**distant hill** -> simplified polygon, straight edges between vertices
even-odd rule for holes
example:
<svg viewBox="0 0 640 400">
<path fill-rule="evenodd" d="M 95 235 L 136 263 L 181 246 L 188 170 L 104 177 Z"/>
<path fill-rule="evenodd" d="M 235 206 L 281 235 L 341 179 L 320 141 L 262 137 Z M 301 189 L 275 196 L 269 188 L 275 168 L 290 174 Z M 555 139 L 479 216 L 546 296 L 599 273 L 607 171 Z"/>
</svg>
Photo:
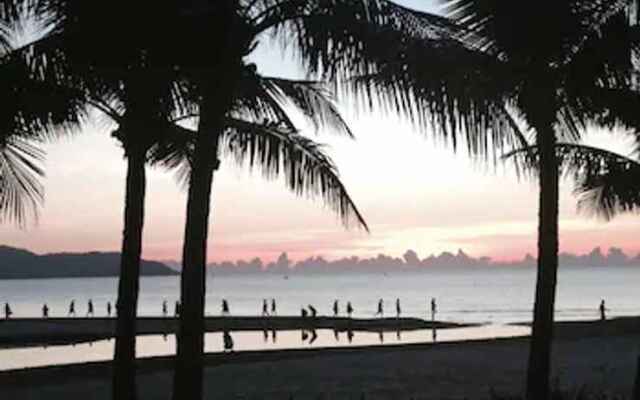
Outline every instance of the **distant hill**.
<svg viewBox="0 0 640 400">
<path fill-rule="evenodd" d="M 24 279 L 47 278 L 88 277 L 107 277 L 118 276 L 119 272 L 120 254 L 112 252 L 108 253 L 95 252 L 85 253 L 64 253 L 39 255 L 26 250 L 4 246 L 0 246 L 0 279 Z M 176 271 L 159 262 L 143 260 L 141 266 L 141 276 L 158 276 L 177 275 Z"/>
</svg>

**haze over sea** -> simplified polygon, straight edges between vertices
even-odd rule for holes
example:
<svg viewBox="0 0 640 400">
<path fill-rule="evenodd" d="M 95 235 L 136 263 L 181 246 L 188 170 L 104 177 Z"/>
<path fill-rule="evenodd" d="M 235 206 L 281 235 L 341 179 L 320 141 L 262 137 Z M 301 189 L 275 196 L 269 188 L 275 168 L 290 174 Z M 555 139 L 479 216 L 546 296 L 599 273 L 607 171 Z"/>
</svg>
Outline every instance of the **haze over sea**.
<svg viewBox="0 0 640 400">
<path fill-rule="evenodd" d="M 330 315 L 333 301 L 339 298 L 343 312 L 347 301 L 351 301 L 355 310 L 354 317 L 373 317 L 378 299 L 383 298 L 385 302 L 385 315 L 395 316 L 395 300 L 400 297 L 403 316 L 427 318 L 430 298 L 436 297 L 438 305 L 437 319 L 446 321 L 503 323 L 527 321 L 531 319 L 535 278 L 535 268 L 482 267 L 478 268 L 433 268 L 411 271 L 354 273 L 296 274 L 287 275 L 274 273 L 208 276 L 206 311 L 208 315 L 219 315 L 221 298 L 229 300 L 232 315 L 259 315 L 264 298 L 276 298 L 279 315 L 299 315 L 301 307 L 311 304 L 316 307 L 320 315 Z M 599 301 L 605 298 L 609 316 L 637 315 L 640 311 L 637 300 L 637 289 L 640 278 L 640 267 L 607 265 L 596 267 L 566 267 L 560 268 L 556 320 L 597 319 Z M 86 303 L 90 297 L 95 304 L 97 316 L 106 315 L 106 301 L 116 302 L 117 278 L 70 278 L 63 279 L 0 280 L 0 302 L 10 302 L 15 317 L 40 317 L 43 303 L 48 303 L 51 317 L 66 316 L 69 302 L 75 298 L 78 316 L 86 314 Z M 174 302 L 179 298 L 179 277 L 142 277 L 139 306 L 139 315 L 144 316 L 161 315 L 161 304 L 166 298 L 172 315 Z"/>
</svg>

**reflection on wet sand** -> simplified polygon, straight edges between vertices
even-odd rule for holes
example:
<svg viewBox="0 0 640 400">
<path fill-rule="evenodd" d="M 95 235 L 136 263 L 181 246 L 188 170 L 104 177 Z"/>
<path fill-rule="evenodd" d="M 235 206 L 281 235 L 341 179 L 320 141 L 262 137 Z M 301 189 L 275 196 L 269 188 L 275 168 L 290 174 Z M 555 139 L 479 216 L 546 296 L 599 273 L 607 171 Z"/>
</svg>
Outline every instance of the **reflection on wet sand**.
<svg viewBox="0 0 640 400">
<path fill-rule="evenodd" d="M 436 342 L 437 334 L 441 335 L 440 341 L 453 341 L 500 337 L 519 336 L 529 334 L 529 328 L 520 326 L 489 325 L 480 327 L 440 330 L 430 329 L 411 331 L 395 331 L 396 335 L 385 335 L 384 331 L 374 332 L 364 331 L 344 330 L 322 329 L 289 330 L 279 331 L 266 329 L 261 331 L 230 331 L 234 344 L 234 351 L 261 350 L 276 350 L 292 348 L 362 346 L 391 345 Z M 0 350 L 1 370 L 92 361 L 102 361 L 111 359 L 113 354 L 113 340 L 100 340 L 94 342 L 69 345 L 42 347 L 31 347 Z M 175 354 L 175 335 L 149 335 L 137 337 L 137 352 L 139 357 L 161 356 Z M 222 352 L 224 347 L 223 334 L 219 332 L 205 334 L 205 351 L 210 352 Z M 341 335 L 346 335 L 346 340 L 341 340 Z"/>
</svg>

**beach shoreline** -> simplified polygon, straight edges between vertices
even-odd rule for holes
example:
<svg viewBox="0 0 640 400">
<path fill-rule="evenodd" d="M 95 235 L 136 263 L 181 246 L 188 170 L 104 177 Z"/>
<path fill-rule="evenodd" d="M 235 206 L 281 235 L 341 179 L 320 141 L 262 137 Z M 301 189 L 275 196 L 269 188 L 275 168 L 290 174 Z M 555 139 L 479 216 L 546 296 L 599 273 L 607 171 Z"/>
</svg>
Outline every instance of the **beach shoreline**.
<svg viewBox="0 0 640 400">
<path fill-rule="evenodd" d="M 518 337 L 437 343 L 304 349 L 246 351 L 229 354 L 211 353 L 206 354 L 206 387 L 227 395 L 219 398 L 237 397 L 256 398 L 257 394 L 266 393 L 266 399 L 286 398 L 291 393 L 298 393 L 303 398 L 315 398 L 323 392 L 335 397 L 359 395 L 361 391 L 372 394 L 374 398 L 392 399 L 401 397 L 436 398 L 484 398 L 492 390 L 509 394 L 518 393 L 524 380 L 529 337 Z M 640 349 L 640 317 L 598 321 L 557 322 L 553 361 L 555 378 L 562 387 L 577 389 L 585 385 L 612 394 L 629 396 Z M 70 395 L 102 393 L 97 398 L 108 398 L 111 369 L 110 362 L 92 362 L 80 364 L 43 367 L 0 372 L 0 387 L 14 399 L 61 398 Z M 173 356 L 138 359 L 138 370 L 142 398 L 165 398 L 168 393 Z M 251 377 L 251 382 L 241 385 L 238 377 Z M 437 383 L 437 390 L 425 382 Z M 285 387 L 284 381 L 298 383 Z"/>
</svg>

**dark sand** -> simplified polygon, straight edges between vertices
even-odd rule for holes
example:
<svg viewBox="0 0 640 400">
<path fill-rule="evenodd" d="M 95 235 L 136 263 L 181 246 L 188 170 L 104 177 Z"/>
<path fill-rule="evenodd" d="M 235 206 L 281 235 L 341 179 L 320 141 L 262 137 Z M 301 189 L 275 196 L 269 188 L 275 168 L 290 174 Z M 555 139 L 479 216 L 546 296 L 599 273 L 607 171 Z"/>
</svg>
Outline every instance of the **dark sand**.
<svg viewBox="0 0 640 400">
<path fill-rule="evenodd" d="M 414 318 L 392 318 L 358 319 L 323 317 L 310 318 L 279 316 L 273 317 L 206 317 L 205 327 L 208 332 L 218 332 L 225 329 L 236 331 L 264 330 L 332 329 L 342 331 L 350 329 L 354 331 L 402 331 L 424 329 L 446 329 L 473 326 L 473 324 L 460 324 L 448 322 L 430 321 Z M 24 318 L 20 319 L 0 320 L 0 348 L 73 343 L 110 338 L 114 336 L 115 322 L 113 318 Z M 175 318 L 142 317 L 138 319 L 138 333 L 142 335 L 175 333 L 177 322 Z"/>
<path fill-rule="evenodd" d="M 355 348 L 253 352 L 208 355 L 205 373 L 205 398 L 226 399 L 289 399 L 291 394 L 296 399 L 360 399 L 363 392 L 367 399 L 486 399 L 491 389 L 503 394 L 515 394 L 521 391 L 524 382 L 528 348 L 528 338 L 514 338 L 453 343 Z M 630 396 L 640 349 L 640 318 L 624 318 L 603 322 L 557 323 L 557 338 L 554 344 L 553 365 L 554 375 L 562 387 L 575 389 L 584 386 L 615 395 Z M 0 373 L 0 392 L 6 399 L 110 399 L 110 363 L 91 363 L 73 366 L 40 368 L 29 370 Z M 171 357 L 140 360 L 139 383 L 141 399 L 169 399 L 171 387 Z"/>
</svg>

